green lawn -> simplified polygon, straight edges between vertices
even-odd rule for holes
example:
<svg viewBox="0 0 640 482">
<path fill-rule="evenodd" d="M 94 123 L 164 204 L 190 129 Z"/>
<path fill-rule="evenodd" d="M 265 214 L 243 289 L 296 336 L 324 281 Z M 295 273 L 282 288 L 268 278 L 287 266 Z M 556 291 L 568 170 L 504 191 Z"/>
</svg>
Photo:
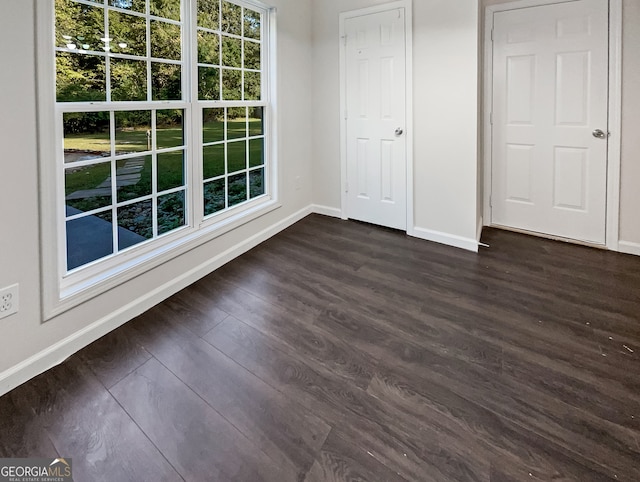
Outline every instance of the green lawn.
<svg viewBox="0 0 640 482">
<path fill-rule="evenodd" d="M 105 152 L 110 153 L 110 136 L 108 132 L 73 134 L 65 136 L 64 147 L 71 150 Z M 133 128 L 116 131 L 115 141 L 117 153 L 134 152 L 140 152 L 149 150 L 147 140 L 147 128 Z M 183 134 L 181 126 L 159 126 L 157 130 L 157 145 L 159 149 L 175 147 L 183 145 Z M 203 143 L 218 142 L 224 140 L 224 123 L 219 121 L 206 122 L 203 128 Z M 246 137 L 246 119 L 235 119 L 228 121 L 227 139 L 237 139 Z M 261 135 L 262 131 L 261 121 L 257 119 L 249 119 L 249 136 Z"/>
</svg>

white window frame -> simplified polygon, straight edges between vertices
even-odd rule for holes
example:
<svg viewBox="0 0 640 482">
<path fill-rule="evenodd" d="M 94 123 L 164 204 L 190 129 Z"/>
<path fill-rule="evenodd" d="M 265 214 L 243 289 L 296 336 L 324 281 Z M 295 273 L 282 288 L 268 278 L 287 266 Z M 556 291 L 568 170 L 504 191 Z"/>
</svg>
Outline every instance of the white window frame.
<svg viewBox="0 0 640 482">
<path fill-rule="evenodd" d="M 185 15 L 183 33 L 183 56 L 186 66 L 182 79 L 183 101 L 156 102 L 152 109 L 184 108 L 183 124 L 185 128 L 185 149 L 190 159 L 186 165 L 185 188 L 187 192 L 185 200 L 186 225 L 175 231 L 130 248 L 107 259 L 95 262 L 66 274 L 66 247 L 63 161 L 62 156 L 62 123 L 57 121 L 55 65 L 55 5 L 54 1 L 36 2 L 37 51 L 36 58 L 37 79 L 38 141 L 41 244 L 42 320 L 46 321 L 137 276 L 280 207 L 278 188 L 276 73 L 276 10 L 255 0 L 230 0 L 232 3 L 263 12 L 261 61 L 262 75 L 262 98 L 265 103 L 264 116 L 265 195 L 204 218 L 202 166 L 202 107 L 237 107 L 236 101 L 197 101 L 197 94 L 197 63 L 197 52 L 192 52 L 196 34 L 197 0 L 182 0 L 193 7 L 182 9 L 192 15 Z M 87 110 L 88 104 L 78 103 L 77 112 L 109 110 L 115 106 L 106 103 L 96 103 Z M 143 103 L 119 103 L 115 107 L 119 110 L 140 109 Z"/>
</svg>

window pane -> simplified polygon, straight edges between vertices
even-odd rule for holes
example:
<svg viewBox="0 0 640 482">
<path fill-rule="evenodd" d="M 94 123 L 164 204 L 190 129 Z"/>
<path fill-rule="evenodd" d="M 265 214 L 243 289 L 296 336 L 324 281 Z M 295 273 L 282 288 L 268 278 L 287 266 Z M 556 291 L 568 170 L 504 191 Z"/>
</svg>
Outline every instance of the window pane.
<svg viewBox="0 0 640 482">
<path fill-rule="evenodd" d="M 249 127 L 249 136 L 255 136 L 264 134 L 263 127 L 263 107 L 255 107 L 248 109 L 250 110 Z"/>
<path fill-rule="evenodd" d="M 122 13 L 115 11 L 109 11 L 109 37 L 105 39 L 103 49 L 109 51 L 116 53 L 122 53 L 139 56 L 146 56 L 146 21 L 144 17 L 135 16 Z"/>
<path fill-rule="evenodd" d="M 145 12 L 145 0 L 110 0 L 109 3 L 112 6 L 125 9 L 129 9 L 138 12 Z"/>
<path fill-rule="evenodd" d="M 220 176 L 225 175 L 225 153 L 224 144 L 220 144 L 216 145 L 203 147 L 203 179 L 209 179 Z"/>
<path fill-rule="evenodd" d="M 198 18 L 197 22 L 198 26 L 215 30 L 218 30 L 219 26 L 219 0 L 197 0 L 198 12 L 197 14 Z"/>
<path fill-rule="evenodd" d="M 80 212 L 86 212 L 105 207 L 111 204 L 112 195 L 111 162 L 103 162 L 87 166 L 69 168 L 65 170 L 65 202 L 67 206 L 77 209 Z"/>
<path fill-rule="evenodd" d="M 246 141 L 242 140 L 243 141 L 229 142 L 227 145 L 227 156 L 228 172 L 231 173 L 236 172 L 240 170 L 246 169 Z"/>
<path fill-rule="evenodd" d="M 264 164 L 264 138 L 259 138 L 257 139 L 251 139 L 249 142 L 249 167 L 255 167 Z"/>
<path fill-rule="evenodd" d="M 147 63 L 142 61 L 112 58 L 110 61 L 111 77 L 111 101 L 140 101 L 147 100 Z"/>
<path fill-rule="evenodd" d="M 158 197 L 158 234 L 161 235 L 169 232 L 185 225 L 186 224 L 185 215 L 185 192 L 183 191 L 178 192 Z"/>
<path fill-rule="evenodd" d="M 203 109 L 203 143 L 218 142 L 224 140 L 224 108 L 215 108 L 213 109 Z"/>
<path fill-rule="evenodd" d="M 158 110 L 156 114 L 156 124 L 157 148 L 159 149 L 177 147 L 184 145 L 184 137 L 183 114 L 182 110 L 173 109 L 171 110 Z"/>
<path fill-rule="evenodd" d="M 247 108 L 229 108 L 227 112 L 227 122 L 226 126 L 227 130 L 227 139 L 235 139 L 247 137 L 246 123 L 247 119 L 246 120 Z"/>
<path fill-rule="evenodd" d="M 198 68 L 199 84 L 199 100 L 220 100 L 220 93 L 219 68 L 200 67 Z"/>
<path fill-rule="evenodd" d="M 66 222 L 67 254 L 67 270 L 70 271 L 76 268 L 110 255 L 113 253 L 113 234 L 112 215 L 111 211 L 104 212 L 80 218 Z"/>
<path fill-rule="evenodd" d="M 219 65 L 219 46 L 220 38 L 219 34 L 202 31 L 198 31 L 198 62 L 201 63 Z"/>
<path fill-rule="evenodd" d="M 236 67 L 240 68 L 242 65 L 242 40 L 225 36 L 222 36 L 222 53 L 223 65 L 231 67 Z"/>
<path fill-rule="evenodd" d="M 222 31 L 225 32 L 236 35 L 242 35 L 242 8 L 239 6 L 226 1 L 222 0 Z"/>
<path fill-rule="evenodd" d="M 180 12 L 181 2 L 178 0 L 149 0 L 150 8 L 150 13 L 156 16 L 174 20 L 179 21 L 180 19 Z"/>
<path fill-rule="evenodd" d="M 91 113 L 64 113 L 63 118 L 64 140 L 64 157 L 65 163 L 69 163 L 82 161 L 109 156 L 111 152 L 110 137 L 110 116 L 109 112 L 93 112 Z"/>
<path fill-rule="evenodd" d="M 99 56 L 56 52 L 56 101 L 61 102 L 93 102 L 106 100 L 105 59 Z"/>
<path fill-rule="evenodd" d="M 165 153 L 159 153 L 157 156 L 157 188 L 159 192 L 179 187 L 184 186 L 185 182 L 184 150 Z"/>
<path fill-rule="evenodd" d="M 102 51 L 103 44 L 100 39 L 104 37 L 104 9 L 77 3 L 66 0 L 56 0 L 55 4 L 56 26 L 56 46 L 65 48 L 98 51 Z"/>
<path fill-rule="evenodd" d="M 261 76 L 259 72 L 244 71 L 244 100 L 261 100 Z"/>
<path fill-rule="evenodd" d="M 118 155 L 151 150 L 151 111 L 121 111 L 115 113 L 115 147 L 116 155 Z"/>
<path fill-rule="evenodd" d="M 251 198 L 257 197 L 265 193 L 264 184 L 264 169 L 252 170 L 249 174 L 250 194 Z"/>
<path fill-rule="evenodd" d="M 244 10 L 244 36 L 255 39 L 260 39 L 261 19 L 260 13 L 254 11 L 246 8 Z"/>
<path fill-rule="evenodd" d="M 254 42 L 246 41 L 244 43 L 244 68 L 256 70 L 260 70 L 260 63 L 261 57 L 260 48 L 260 44 Z"/>
<path fill-rule="evenodd" d="M 151 50 L 151 57 L 173 60 L 181 60 L 181 28 L 176 25 L 159 21 L 150 21 L 150 28 Z"/>
<path fill-rule="evenodd" d="M 247 176 L 245 171 L 243 173 L 229 177 L 228 180 L 229 185 L 228 204 L 229 207 L 236 205 L 243 202 L 247 200 Z"/>
<path fill-rule="evenodd" d="M 153 234 L 152 209 L 152 201 L 148 200 L 118 208 L 118 249 L 122 250 L 151 238 Z"/>
<path fill-rule="evenodd" d="M 220 179 L 204 184 L 204 214 L 207 216 L 219 211 L 225 209 L 225 179 Z"/>
<path fill-rule="evenodd" d="M 117 197 L 119 202 L 123 202 L 137 198 L 147 196 L 152 193 L 152 167 L 151 156 L 142 156 L 123 160 L 117 161 L 116 167 Z"/>
<path fill-rule="evenodd" d="M 180 65 L 152 62 L 151 67 L 152 71 L 152 84 L 153 100 L 182 100 L 181 69 Z"/>
<path fill-rule="evenodd" d="M 222 69 L 223 85 L 223 100 L 241 100 L 242 91 L 241 86 L 241 80 L 242 76 L 240 70 L 236 70 Z"/>
</svg>

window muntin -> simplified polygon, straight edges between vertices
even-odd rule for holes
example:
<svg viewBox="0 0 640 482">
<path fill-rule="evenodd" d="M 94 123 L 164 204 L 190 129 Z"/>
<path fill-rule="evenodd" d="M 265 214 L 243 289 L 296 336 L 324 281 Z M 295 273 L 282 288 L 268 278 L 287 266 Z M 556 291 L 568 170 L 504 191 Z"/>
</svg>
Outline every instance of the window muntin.
<svg viewBox="0 0 640 482">
<path fill-rule="evenodd" d="M 71 272 L 116 257 L 118 253 L 176 231 L 201 225 L 189 215 L 195 211 L 211 221 L 224 211 L 268 194 L 266 162 L 265 113 L 268 108 L 263 91 L 263 12 L 221 0 L 56 0 L 56 81 L 57 119 L 64 134 L 62 163 L 65 203 L 66 266 L 61 271 Z M 202 116 L 202 144 L 189 133 L 193 115 Z M 193 38 L 183 22 L 192 6 L 198 19 Z M 190 185 L 191 174 L 198 159 L 203 177 L 200 186 Z M 194 39 L 193 58 L 186 59 L 184 44 Z M 197 92 L 188 93 L 191 77 L 196 78 Z M 222 112 L 207 121 L 205 111 Z"/>
</svg>

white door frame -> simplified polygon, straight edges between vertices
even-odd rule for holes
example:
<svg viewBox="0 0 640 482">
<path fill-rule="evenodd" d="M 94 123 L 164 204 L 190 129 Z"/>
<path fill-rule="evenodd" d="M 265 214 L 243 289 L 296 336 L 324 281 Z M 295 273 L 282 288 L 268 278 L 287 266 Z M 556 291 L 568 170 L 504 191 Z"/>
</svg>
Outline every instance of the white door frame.
<svg viewBox="0 0 640 482">
<path fill-rule="evenodd" d="M 611 250 L 619 251 L 620 175 L 621 155 L 621 104 L 622 99 L 621 84 L 622 67 L 621 62 L 622 24 L 622 0 L 601 0 L 609 3 L 609 77 L 608 128 L 610 133 L 607 156 L 607 180 L 606 247 Z M 492 128 L 491 119 L 493 99 L 493 55 L 492 34 L 494 13 L 530 7 L 564 3 L 579 0 L 519 0 L 513 2 L 485 7 L 484 47 L 484 103 L 483 126 L 484 154 L 484 223 L 487 227 L 492 225 L 491 195 L 492 191 Z"/>
<path fill-rule="evenodd" d="M 407 233 L 411 235 L 414 231 L 413 178 L 413 87 L 412 20 L 412 0 L 398 0 L 392 2 L 376 6 L 340 13 L 339 23 L 340 33 L 340 148 L 341 172 L 341 219 L 348 219 L 347 172 L 347 127 L 346 50 L 345 21 L 351 18 L 403 8 L 405 12 L 405 58 L 406 81 L 405 90 L 406 99 L 405 122 L 407 183 L 406 187 L 407 199 L 406 207 L 407 221 Z"/>
</svg>

